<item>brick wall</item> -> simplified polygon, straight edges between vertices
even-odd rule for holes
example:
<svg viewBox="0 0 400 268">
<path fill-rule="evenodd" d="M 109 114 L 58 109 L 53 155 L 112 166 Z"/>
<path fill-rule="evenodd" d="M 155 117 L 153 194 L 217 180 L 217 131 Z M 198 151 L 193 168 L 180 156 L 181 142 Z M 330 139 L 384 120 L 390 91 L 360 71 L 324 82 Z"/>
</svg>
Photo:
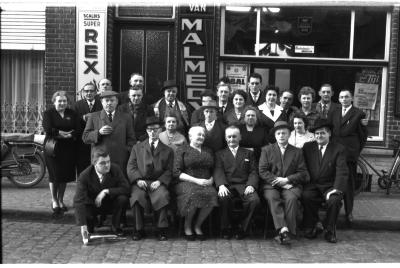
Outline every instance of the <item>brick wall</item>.
<svg viewBox="0 0 400 268">
<path fill-rule="evenodd" d="M 58 90 L 64 90 L 70 93 L 71 100 L 75 100 L 76 70 L 76 7 L 46 7 L 46 24 L 45 41 L 46 45 L 45 60 L 45 92 L 46 104 L 48 107 L 51 103 L 51 98 L 53 93 Z"/>
<path fill-rule="evenodd" d="M 107 40 L 106 51 L 107 55 L 106 56 L 107 60 L 106 65 L 106 74 L 107 78 L 111 81 L 115 81 L 112 79 L 114 79 L 112 70 L 113 70 L 112 66 L 113 60 L 113 47 L 114 25 L 115 7 L 108 7 L 107 10 Z M 118 88 L 114 90 L 118 91 Z"/>
<path fill-rule="evenodd" d="M 389 56 L 388 81 L 387 102 L 386 123 L 387 121 L 386 130 L 386 147 L 391 148 L 395 145 L 391 142 L 393 138 L 400 139 L 400 118 L 394 116 L 395 110 L 395 102 L 396 90 L 400 90 L 396 88 L 396 80 L 398 69 L 397 71 L 398 62 L 399 36 L 398 37 L 399 29 L 399 19 L 400 6 L 395 6 L 392 13 L 391 30 L 391 36 Z"/>
</svg>

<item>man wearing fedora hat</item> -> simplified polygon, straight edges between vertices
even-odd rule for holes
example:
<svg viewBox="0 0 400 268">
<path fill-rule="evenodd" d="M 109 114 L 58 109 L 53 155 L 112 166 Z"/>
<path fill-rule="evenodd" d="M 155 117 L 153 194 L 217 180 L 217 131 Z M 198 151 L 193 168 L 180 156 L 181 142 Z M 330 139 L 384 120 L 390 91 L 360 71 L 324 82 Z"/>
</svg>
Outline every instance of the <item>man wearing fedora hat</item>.
<svg viewBox="0 0 400 268">
<path fill-rule="evenodd" d="M 320 231 L 315 224 L 318 222 L 318 210 L 321 206 L 323 202 L 326 202 L 327 210 L 325 225 L 326 232 L 325 239 L 329 242 L 336 243 L 336 223 L 342 204 L 343 194 L 346 190 L 348 177 L 348 169 L 346 163 L 346 149 L 343 145 L 329 140 L 332 134 L 332 126 L 327 119 L 316 119 L 314 127 L 310 130 L 315 133 L 315 141 L 309 142 L 304 144 L 303 149 L 305 160 L 310 176 L 310 181 L 304 187 L 302 195 L 302 200 L 304 211 L 303 223 L 306 230 L 305 236 L 311 239 L 315 238 Z"/>
<path fill-rule="evenodd" d="M 127 161 L 132 147 L 136 142 L 135 134 L 133 128 L 131 119 L 129 115 L 116 110 L 118 102 L 117 97 L 118 93 L 113 91 L 105 91 L 101 93 L 100 97 L 103 108 L 102 110 L 94 113 L 91 113 L 86 124 L 86 126 L 82 136 L 84 143 L 92 145 L 92 153 L 93 151 L 93 147 L 106 147 L 110 154 L 111 162 L 119 165 L 125 174 Z"/>
<path fill-rule="evenodd" d="M 175 112 L 178 116 L 178 125 L 177 130 L 181 132 L 185 136 L 189 126 L 189 115 L 187 107 L 181 101 L 177 100 L 177 95 L 179 87 L 175 80 L 168 80 L 163 83 L 161 90 L 164 94 L 164 97 L 159 100 L 153 104 L 155 114 L 160 120 L 164 120 L 165 114 L 171 112 Z"/>
<path fill-rule="evenodd" d="M 168 227 L 167 208 L 170 198 L 168 190 L 168 186 L 172 178 L 172 171 L 174 154 L 172 149 L 160 142 L 159 137 L 162 124 L 158 118 L 154 116 L 146 118 L 146 130 L 149 138 L 133 146 L 128 163 L 127 168 L 128 179 L 132 186 L 130 204 L 133 209 L 133 213 L 135 217 L 135 226 L 132 240 L 140 240 L 144 235 L 144 229 L 143 214 L 145 209 L 149 210 L 151 206 L 155 212 L 157 217 L 158 237 L 160 241 L 168 240 L 166 232 Z"/>
<path fill-rule="evenodd" d="M 205 119 L 198 125 L 203 127 L 205 130 L 205 139 L 203 145 L 209 148 L 214 152 L 223 149 L 226 145 L 225 135 L 225 131 L 226 125 L 222 121 L 222 120 L 217 118 L 218 108 L 216 100 L 211 100 L 208 104 L 202 107 L 203 114 Z"/>
<path fill-rule="evenodd" d="M 263 182 L 264 196 L 267 202 L 272 215 L 275 227 L 278 232 L 276 239 L 280 244 L 289 244 L 291 239 L 289 234 L 296 235 L 297 227 L 296 218 L 298 207 L 298 200 L 301 196 L 302 189 L 302 185 L 309 181 L 309 176 L 301 149 L 294 147 L 288 143 L 291 130 L 289 124 L 285 121 L 277 121 L 274 125 L 273 131 L 277 142 L 273 144 L 263 147 L 259 163 L 259 173 L 260 177 Z"/>
</svg>

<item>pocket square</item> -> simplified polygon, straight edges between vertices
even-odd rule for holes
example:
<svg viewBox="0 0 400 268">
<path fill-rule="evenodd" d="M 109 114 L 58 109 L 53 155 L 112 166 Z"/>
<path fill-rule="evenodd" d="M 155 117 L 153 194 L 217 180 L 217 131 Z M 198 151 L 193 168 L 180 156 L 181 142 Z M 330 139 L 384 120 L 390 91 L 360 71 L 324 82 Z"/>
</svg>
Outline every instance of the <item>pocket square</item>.
<svg viewBox="0 0 400 268">
<path fill-rule="evenodd" d="M 247 159 L 244 159 L 245 162 L 249 162 L 251 160 Z"/>
</svg>

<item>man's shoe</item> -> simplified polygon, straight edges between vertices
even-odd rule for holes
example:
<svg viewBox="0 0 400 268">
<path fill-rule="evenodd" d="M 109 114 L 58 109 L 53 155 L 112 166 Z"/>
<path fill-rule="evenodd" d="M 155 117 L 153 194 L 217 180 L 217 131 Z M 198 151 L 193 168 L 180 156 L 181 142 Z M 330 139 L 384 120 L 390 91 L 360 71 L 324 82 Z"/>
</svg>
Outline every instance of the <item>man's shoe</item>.
<svg viewBox="0 0 400 268">
<path fill-rule="evenodd" d="M 133 235 L 132 236 L 132 240 L 137 241 L 141 240 L 144 236 L 142 230 L 138 230 L 140 231 L 134 231 Z"/>
<path fill-rule="evenodd" d="M 223 229 L 221 233 L 221 237 L 224 239 L 230 239 L 231 237 L 231 233 L 229 229 Z"/>
<path fill-rule="evenodd" d="M 118 228 L 112 227 L 112 231 L 116 236 L 120 237 L 124 236 L 124 233 L 122 229 L 120 228 Z"/>
<path fill-rule="evenodd" d="M 305 237 L 309 239 L 313 239 L 315 238 L 323 232 L 323 228 L 320 227 L 322 226 L 317 226 L 317 224 L 314 228 L 310 229 L 309 230 L 305 232 L 304 237 Z"/>
<path fill-rule="evenodd" d="M 194 241 L 196 238 L 197 237 L 193 234 L 189 235 L 185 234 L 184 236 L 187 241 Z"/>
<path fill-rule="evenodd" d="M 246 236 L 246 234 L 243 230 L 239 229 L 235 235 L 235 239 L 237 240 L 241 240 L 245 238 Z"/>
<path fill-rule="evenodd" d="M 197 240 L 201 241 L 205 241 L 206 240 L 206 236 L 203 234 L 196 234 L 195 236 Z"/>
<path fill-rule="evenodd" d="M 280 232 L 275 238 L 280 244 L 285 245 L 290 245 L 290 240 L 291 242 L 290 236 L 288 231 L 282 231 L 284 232 Z"/>
<path fill-rule="evenodd" d="M 337 239 L 336 236 L 335 231 L 331 231 L 327 230 L 325 234 L 325 240 L 330 243 L 337 243 Z"/>
<path fill-rule="evenodd" d="M 158 233 L 158 237 L 159 241 L 167 241 L 168 239 L 167 234 L 166 236 L 166 231 L 162 229 L 160 229 Z"/>
</svg>

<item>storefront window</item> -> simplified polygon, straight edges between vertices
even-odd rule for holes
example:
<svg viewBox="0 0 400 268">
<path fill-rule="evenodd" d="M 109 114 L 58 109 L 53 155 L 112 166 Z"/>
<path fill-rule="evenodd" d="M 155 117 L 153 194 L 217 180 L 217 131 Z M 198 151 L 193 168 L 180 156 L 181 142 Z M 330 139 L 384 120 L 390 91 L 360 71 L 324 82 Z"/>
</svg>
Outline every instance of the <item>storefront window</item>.
<svg viewBox="0 0 400 268">
<path fill-rule="evenodd" d="M 269 8 L 261 8 L 261 17 L 260 46 L 259 55 L 266 56 L 314 57 L 333 58 L 349 58 L 349 52 L 351 11 L 330 9 L 312 8 L 285 7 L 274 10 L 272 13 Z"/>
<path fill-rule="evenodd" d="M 44 51 L 40 51 L 6 50 L 2 50 L 1 63 L 1 132 L 8 132 L 37 133 L 42 133 L 42 118 L 41 114 L 44 110 Z"/>
<path fill-rule="evenodd" d="M 386 20 L 386 11 L 372 10 L 363 9 L 361 10 L 356 10 L 355 13 L 354 40 L 354 58 L 363 59 L 384 59 L 385 46 Z"/>
<path fill-rule="evenodd" d="M 251 8 L 241 7 L 243 8 L 236 8 L 238 9 L 227 7 L 225 13 L 225 54 L 250 55 L 256 55 L 254 50 L 256 42 L 257 17 L 257 13 Z"/>
</svg>

